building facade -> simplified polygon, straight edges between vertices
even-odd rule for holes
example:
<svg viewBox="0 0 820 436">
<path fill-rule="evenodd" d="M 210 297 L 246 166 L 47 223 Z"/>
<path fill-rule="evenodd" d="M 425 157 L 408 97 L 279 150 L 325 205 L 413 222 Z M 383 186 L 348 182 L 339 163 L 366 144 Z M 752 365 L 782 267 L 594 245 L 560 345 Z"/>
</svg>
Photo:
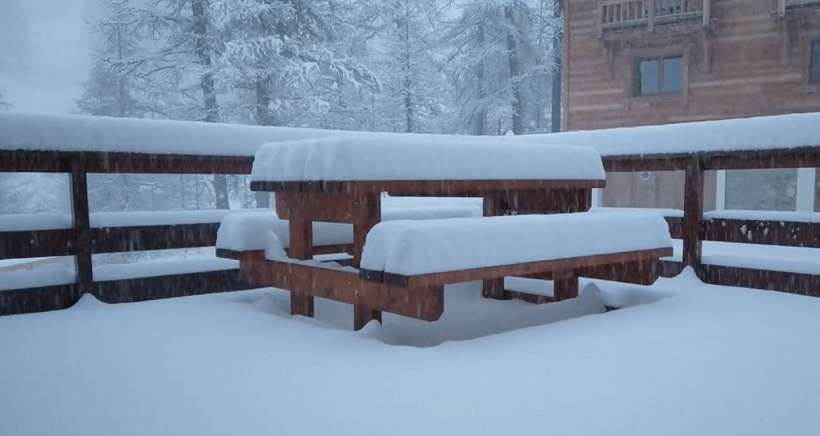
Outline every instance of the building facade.
<svg viewBox="0 0 820 436">
<path fill-rule="evenodd" d="M 581 130 L 732 118 L 800 112 L 820 112 L 820 0 L 567 0 L 565 9 L 564 90 L 564 130 Z M 708 184 L 715 187 L 706 208 L 804 210 L 817 208 L 817 172 L 801 170 L 710 173 Z M 613 175 L 603 201 L 612 206 L 680 207 L 682 203 L 682 173 Z"/>
</svg>

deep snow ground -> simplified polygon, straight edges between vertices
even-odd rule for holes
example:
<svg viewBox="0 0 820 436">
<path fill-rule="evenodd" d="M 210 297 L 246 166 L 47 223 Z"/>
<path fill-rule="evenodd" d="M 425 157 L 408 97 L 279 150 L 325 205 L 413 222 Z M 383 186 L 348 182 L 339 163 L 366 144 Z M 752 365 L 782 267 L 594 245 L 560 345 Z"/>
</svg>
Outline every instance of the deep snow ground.
<svg viewBox="0 0 820 436">
<path fill-rule="evenodd" d="M 685 272 L 681 278 L 662 280 L 650 288 L 600 283 L 604 293 L 589 292 L 578 301 L 543 306 L 481 300 L 475 283 L 448 288 L 445 319 L 433 325 L 386 315 L 383 328 L 374 323 L 358 334 L 349 330 L 351 308 L 320 300 L 318 321 L 290 317 L 286 313 L 287 295 L 279 291 L 265 290 L 121 305 L 106 305 L 89 298 L 66 311 L 0 318 L 0 435 L 192 435 L 459 434 L 482 435 L 520 434 L 597 435 L 820 435 L 820 373 L 816 369 L 820 351 L 820 299 L 760 291 L 702 285 Z M 603 303 L 628 303 L 634 306 L 603 314 Z"/>
</svg>

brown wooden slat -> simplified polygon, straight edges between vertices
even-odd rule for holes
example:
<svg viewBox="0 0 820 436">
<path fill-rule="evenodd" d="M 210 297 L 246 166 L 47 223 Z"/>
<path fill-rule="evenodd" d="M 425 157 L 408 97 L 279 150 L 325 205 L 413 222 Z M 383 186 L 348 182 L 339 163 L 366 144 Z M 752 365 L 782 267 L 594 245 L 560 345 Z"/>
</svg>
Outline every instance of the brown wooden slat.
<svg viewBox="0 0 820 436">
<path fill-rule="evenodd" d="M 22 151 L 1 150 L 0 155 L 0 172 L 71 172 L 71 161 L 81 160 L 89 173 L 129 173 L 152 174 L 250 174 L 253 158 L 244 156 L 219 156 L 135 153 L 91 152 Z"/>
<path fill-rule="evenodd" d="M 355 181 L 323 182 L 319 181 L 309 182 L 273 182 L 255 181 L 251 183 L 251 190 L 256 191 L 285 192 L 314 192 L 343 193 L 356 196 L 368 193 L 375 193 L 388 192 L 395 195 L 441 196 L 482 196 L 485 192 L 498 191 L 514 191 L 556 189 L 588 189 L 605 187 L 605 181 L 600 180 L 487 180 L 399 181 Z"/>
<path fill-rule="evenodd" d="M 712 219 L 702 222 L 702 231 L 705 240 L 740 243 L 749 243 L 771 245 L 820 248 L 820 223 L 813 223 L 749 220 Z"/>
<path fill-rule="evenodd" d="M 701 225 L 703 218 L 704 172 L 701 167 L 700 162 L 696 159 L 692 159 L 686 170 L 684 192 L 684 216 L 682 225 L 683 235 L 683 260 L 684 264 L 696 268 L 701 264 L 702 252 L 702 244 Z"/>
<path fill-rule="evenodd" d="M 573 270 L 617 263 L 649 260 L 672 256 L 673 248 L 665 248 L 569 258 L 545 261 L 490 267 L 409 276 L 387 273 L 383 274 L 384 282 L 395 286 L 416 288 L 491 279 L 512 276 L 527 276 L 544 272 L 564 270 Z M 366 272 L 360 276 L 364 279 L 372 276 Z"/>
<path fill-rule="evenodd" d="M 59 229 L 55 230 L 18 231 L 8 232 L 0 232 L 0 259 L 29 258 L 73 255 L 75 251 L 75 233 L 73 229 Z"/>
<path fill-rule="evenodd" d="M 217 233 L 219 227 L 219 223 L 207 223 L 203 224 L 164 225 L 148 226 L 96 228 L 92 229 L 92 244 L 94 253 L 102 253 L 157 250 L 202 247 L 210 247 L 215 245 Z"/>
<path fill-rule="evenodd" d="M 247 252 L 242 254 L 240 265 L 242 277 L 246 282 L 256 287 L 273 287 L 290 290 L 309 287 L 313 296 L 324 298 L 369 308 L 378 308 L 396 314 L 429 321 L 438 320 L 443 312 L 443 287 L 397 287 L 382 283 L 363 280 L 359 277 L 358 272 L 311 266 L 293 262 L 267 261 L 258 253 Z"/>
</svg>

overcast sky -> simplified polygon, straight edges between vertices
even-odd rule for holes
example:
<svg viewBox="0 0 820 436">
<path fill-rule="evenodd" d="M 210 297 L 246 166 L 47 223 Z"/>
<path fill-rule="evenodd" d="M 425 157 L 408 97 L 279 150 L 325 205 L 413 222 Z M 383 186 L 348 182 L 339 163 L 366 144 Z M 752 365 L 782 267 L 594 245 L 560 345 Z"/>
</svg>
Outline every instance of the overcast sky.
<svg viewBox="0 0 820 436">
<path fill-rule="evenodd" d="M 0 14 L 5 15 L 0 21 L 0 40 L 13 41 L 14 47 L 0 47 L 7 53 L 12 53 L 0 68 L 0 81 L 14 110 L 59 113 L 77 113 L 74 101 L 81 94 L 80 85 L 87 77 L 90 62 L 89 35 L 86 20 L 93 14 L 90 5 L 94 4 L 94 0 L 0 0 Z M 23 33 L 21 41 L 15 37 Z"/>
</svg>

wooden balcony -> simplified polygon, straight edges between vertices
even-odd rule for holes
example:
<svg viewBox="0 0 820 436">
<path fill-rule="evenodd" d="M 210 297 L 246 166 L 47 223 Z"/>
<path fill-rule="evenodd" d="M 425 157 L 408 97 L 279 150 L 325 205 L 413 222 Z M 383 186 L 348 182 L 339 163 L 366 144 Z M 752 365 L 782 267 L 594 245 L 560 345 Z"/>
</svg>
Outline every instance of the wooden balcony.
<svg viewBox="0 0 820 436">
<path fill-rule="evenodd" d="M 777 9 L 776 14 L 781 17 L 785 16 L 787 12 L 793 10 L 797 10 L 810 7 L 815 7 L 820 6 L 820 0 L 777 0 Z"/>
<path fill-rule="evenodd" d="M 704 26 L 708 26 L 711 18 L 711 0 L 601 0 L 599 4 L 600 19 L 599 24 L 601 33 L 609 31 L 628 29 L 642 29 L 652 31 L 659 26 L 678 23 L 700 23 Z"/>
</svg>

